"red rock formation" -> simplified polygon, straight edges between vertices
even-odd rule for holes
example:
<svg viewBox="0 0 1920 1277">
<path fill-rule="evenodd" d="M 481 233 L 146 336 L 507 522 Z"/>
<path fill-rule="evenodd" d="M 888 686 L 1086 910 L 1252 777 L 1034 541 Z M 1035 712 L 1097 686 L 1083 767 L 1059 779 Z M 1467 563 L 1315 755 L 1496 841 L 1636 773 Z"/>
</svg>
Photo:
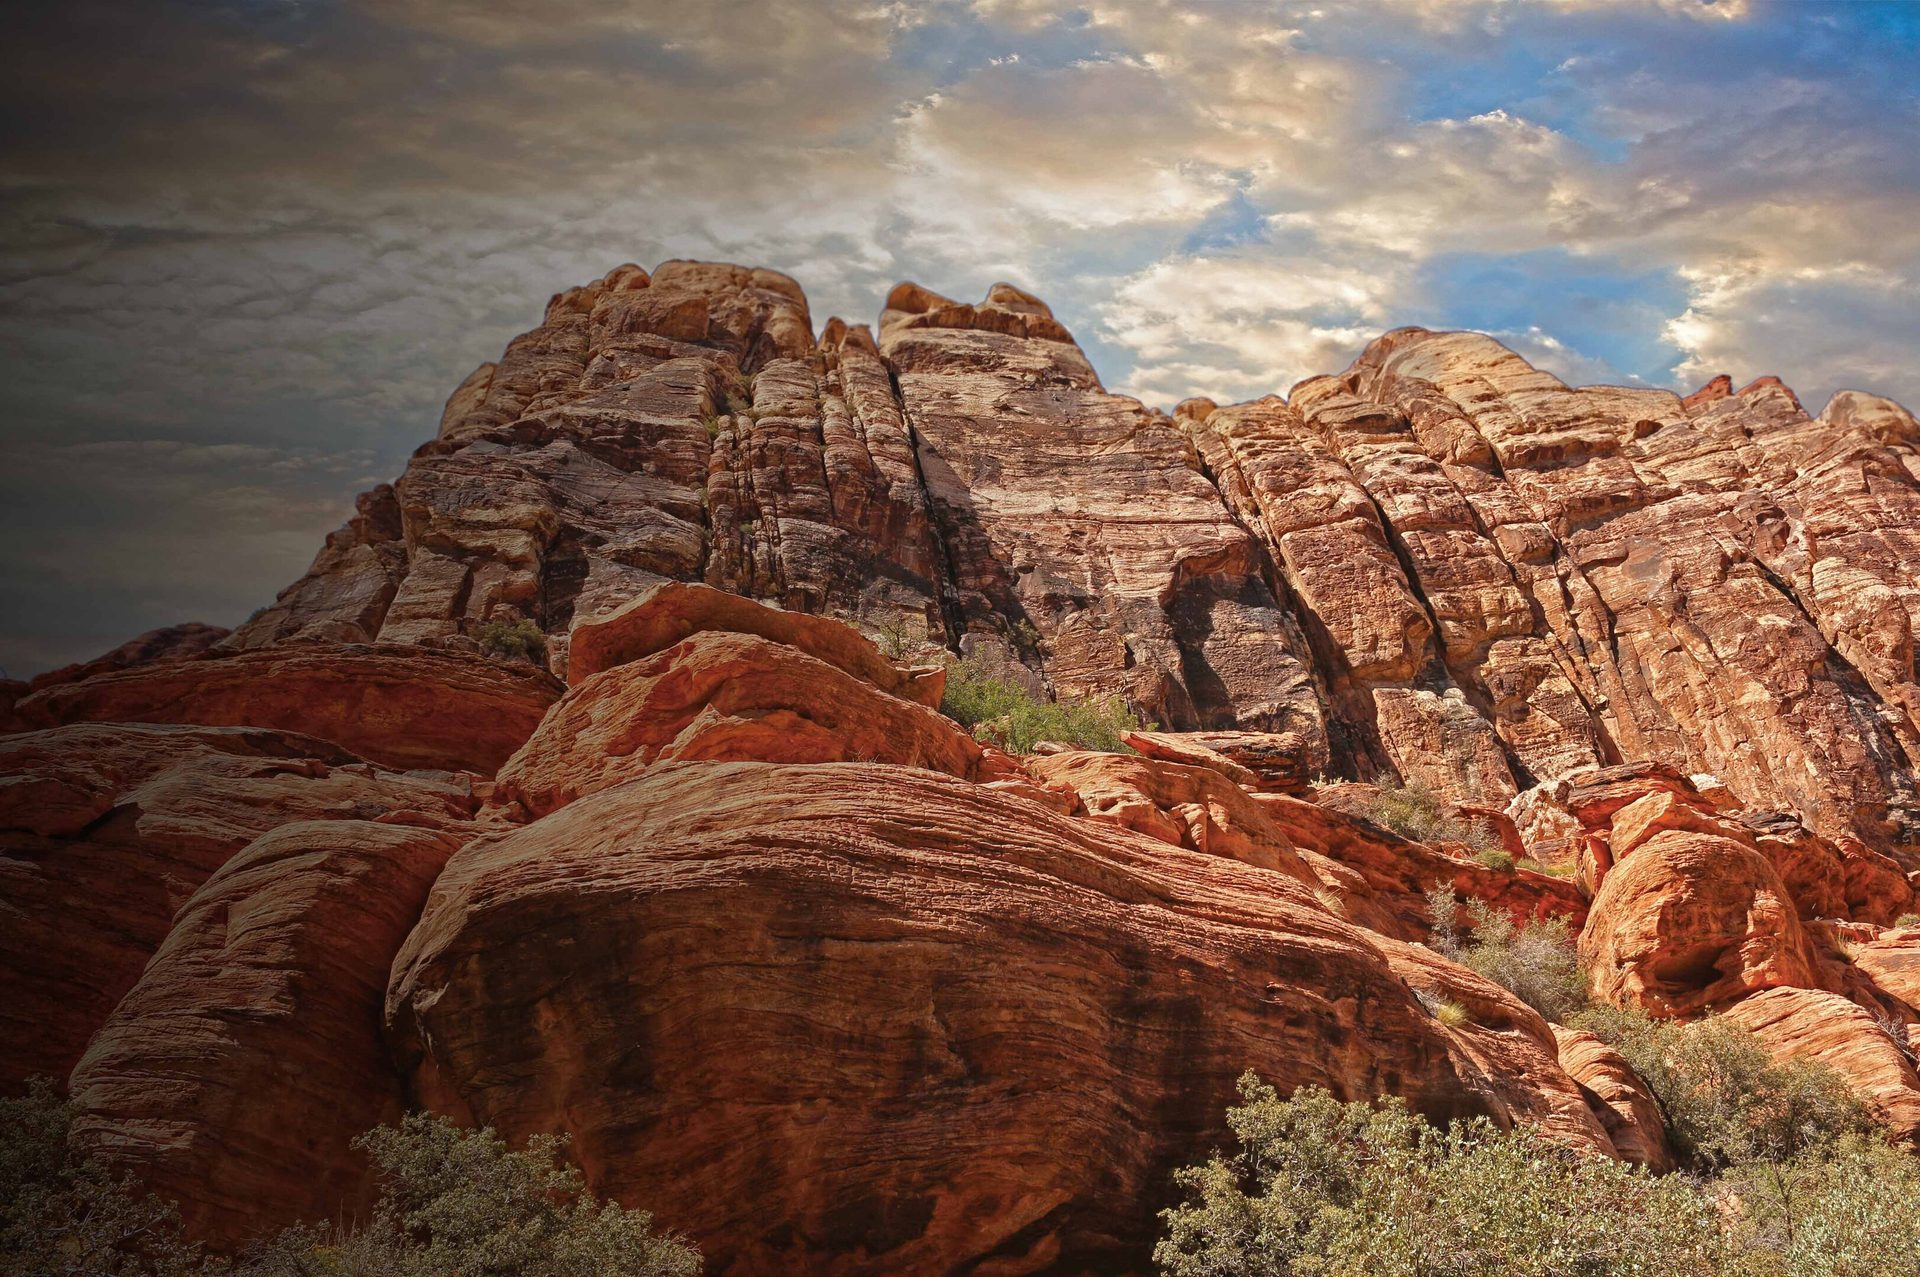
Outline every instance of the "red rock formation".
<svg viewBox="0 0 1920 1277">
<path fill-rule="evenodd" d="M 35 676 L 30 683 L 34 690 L 57 684 L 74 682 L 101 673 L 140 665 L 188 659 L 197 656 L 225 638 L 229 632 L 226 628 L 199 623 L 186 623 L 148 631 L 89 661 L 70 665 Z"/>
<path fill-rule="evenodd" d="M 1553 1031 L 1558 1047 L 1558 1062 L 1581 1088 L 1589 1106 L 1604 1127 L 1621 1159 L 1662 1174 L 1676 1166 L 1666 1135 L 1665 1122 L 1657 1100 L 1620 1053 L 1593 1033 L 1554 1025 Z"/>
<path fill-rule="evenodd" d="M 1580 956 L 1589 970 L 1596 996 L 1619 1005 L 1636 1005 L 1656 1016 L 1682 1015 L 1729 1003 L 1747 994 L 1782 985 L 1817 988 L 1818 957 L 1774 865 L 1747 844 L 1709 833 L 1662 829 L 1610 870 L 1594 899 L 1580 942 Z"/>
<path fill-rule="evenodd" d="M 1077 819 L 930 772 L 865 765 L 738 764 L 671 764 L 455 853 L 397 964 L 389 1004 L 393 1041 L 423 1103 L 516 1134 L 566 1125 L 591 1179 L 693 1234 L 717 1272 L 893 1272 L 976 1266 L 1027 1272 L 1064 1263 L 1093 1271 L 1140 1263 L 1168 1168 L 1215 1143 L 1234 1075 L 1251 1066 L 1286 1087 L 1315 1082 L 1346 1096 L 1393 1090 L 1437 1116 L 1489 1108 L 1603 1150 L 1611 1145 L 1558 1065 L 1539 1018 L 1492 984 L 1340 921 L 1290 877 Z M 1471 1002 L 1478 1025 L 1450 1031 L 1426 1013 L 1401 976 L 1418 968 Z"/>
<path fill-rule="evenodd" d="M 1713 774 L 1749 805 L 1793 813 L 1829 843 L 1859 845 L 1920 871 L 1914 644 L 1920 596 L 1905 568 L 1920 552 L 1920 428 L 1897 404 L 1847 391 L 1815 419 L 1774 379 L 1712 385 L 1686 401 L 1664 391 L 1567 387 L 1485 336 L 1401 329 L 1376 340 L 1348 370 L 1242 406 L 1189 400 L 1171 418 L 1105 392 L 1070 335 L 1037 298 L 1002 284 L 973 306 L 906 284 L 889 295 L 878 335 L 831 320 L 816 342 L 803 293 L 785 275 L 733 266 L 670 261 L 651 274 L 631 265 L 553 299 L 543 323 L 454 392 L 441 430 L 392 489 L 377 489 L 282 600 L 227 641 L 243 649 L 300 637 L 455 644 L 489 619 L 532 617 L 562 669 L 569 633 L 669 578 L 878 626 L 902 644 L 1009 653 L 1062 696 L 1123 695 L 1164 727 L 1296 731 L 1312 771 L 1396 775 L 1481 805 L 1619 760 Z"/>
<path fill-rule="evenodd" d="M 528 738 L 561 689 L 545 672 L 465 654 L 386 645 L 375 647 L 290 644 L 252 652 L 215 654 L 202 659 L 134 667 L 46 688 L 19 701 L 15 713 L 38 728 L 79 722 L 138 722 L 274 728 L 321 737 L 388 766 L 468 770 L 489 774 Z"/>
<path fill-rule="evenodd" d="M 275 1221 L 347 1219 L 369 1202 L 366 1159 L 349 1145 L 356 1134 L 402 1115 L 405 1101 L 378 1030 L 390 964 L 419 914 L 432 881 L 462 836 L 421 813 L 422 826 L 345 819 L 282 824 L 233 857 L 183 906 L 160 949 L 93 1041 L 71 1076 L 78 1141 L 180 1204 L 183 1224 L 217 1248 L 237 1251 Z"/>
<path fill-rule="evenodd" d="M 1727 1011 L 1729 1020 L 1753 1031 L 1776 1057 L 1813 1059 L 1832 1067 L 1858 1091 L 1897 1139 L 1912 1140 L 1920 1135 L 1920 1079 L 1904 1043 L 1896 1043 L 1888 1030 L 1869 1013 L 1835 993 L 1803 988 L 1776 988 L 1744 1000 Z"/>
<path fill-rule="evenodd" d="M 965 778 L 973 777 L 983 749 L 951 720 L 924 706 L 897 699 L 800 650 L 749 634 L 702 632 L 650 656 L 603 671 L 572 687 L 498 776 L 497 796 L 537 816 L 633 777 L 659 762 L 750 759 L 799 763 L 869 761 L 930 768 Z"/>
<path fill-rule="evenodd" d="M 35 1074 L 63 1078 L 166 936 L 175 914 L 209 876 L 257 835 L 292 821 L 362 819 L 415 810 L 442 818 L 464 815 L 472 805 L 459 778 L 385 771 L 318 739 L 259 729 L 110 725 L 77 725 L 0 738 L 0 831 L 7 853 L 0 861 L 0 977 L 9 993 L 0 1003 L 0 1082 L 11 1089 Z"/>
<path fill-rule="evenodd" d="M 224 1246 L 297 1214 L 331 1214 L 361 1188 L 345 1138 L 415 1100 L 517 1134 L 565 1125 L 594 1183 L 691 1231 L 732 1271 L 1101 1271 L 1138 1263 L 1171 1166 L 1214 1146 L 1234 1075 L 1403 1095 L 1436 1116 L 1483 1111 L 1655 1167 L 1668 1164 L 1645 1093 L 1617 1056 L 1418 945 L 1436 883 L 1523 917 L 1567 916 L 1605 998 L 1667 1016 L 1729 1009 L 1781 1052 L 1827 1058 L 1911 1131 L 1913 1082 L 1896 1040 L 1920 1037 L 1913 933 L 1881 929 L 1913 906 L 1919 875 L 1920 424 L 1894 403 L 1845 391 L 1814 418 L 1773 378 L 1693 394 L 1564 385 L 1482 335 L 1395 330 L 1343 371 L 1240 406 L 1191 399 L 1170 416 L 1106 391 L 1068 332 L 1039 299 L 1002 284 L 973 306 L 902 284 L 872 331 L 831 320 L 819 336 L 795 281 L 765 269 L 673 261 L 556 295 L 541 323 L 455 389 L 436 435 L 326 543 L 307 574 L 234 634 L 156 632 L 86 665 L 0 689 L 0 733 L 0 759 L 3 1076 L 74 1072 L 88 1142 L 182 1198 L 194 1227 Z M 1156 727 L 1131 737 L 1140 754 L 1009 758 L 939 717 L 942 672 L 895 663 L 921 654 L 992 659 L 1042 696 L 1122 698 Z M 1375 825 L 1369 784 L 1308 784 L 1320 775 L 1424 784 L 1501 841 L 1580 877 L 1504 869 Z M 547 672 L 478 655 L 487 626 L 530 622 L 547 636 Z M 488 832 L 454 851 L 478 792 Z"/>
<path fill-rule="evenodd" d="M 764 607 L 737 596 L 701 586 L 669 583 L 653 589 L 597 621 L 581 623 L 570 634 L 567 679 L 575 684 L 614 666 L 654 655 L 698 632 L 752 634 L 798 650 L 884 692 L 937 709 L 945 679 L 941 667 L 901 669 L 885 658 L 870 640 L 845 625 L 805 614 Z"/>
</svg>

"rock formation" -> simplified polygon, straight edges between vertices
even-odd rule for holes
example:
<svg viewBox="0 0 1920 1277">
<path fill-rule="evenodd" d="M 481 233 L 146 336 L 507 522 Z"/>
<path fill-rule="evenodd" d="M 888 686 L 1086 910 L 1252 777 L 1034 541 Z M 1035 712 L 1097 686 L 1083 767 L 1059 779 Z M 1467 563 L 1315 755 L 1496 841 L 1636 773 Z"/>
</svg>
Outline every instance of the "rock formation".
<svg viewBox="0 0 1920 1277">
<path fill-rule="evenodd" d="M 673 261 L 560 293 L 538 326 L 464 381 L 401 477 L 364 495 L 303 577 L 232 634 L 191 626 L 144 636 L 98 660 L 0 691 L 0 929 L 6 1084 L 44 1073 L 69 1085 L 86 1144 L 178 1200 L 193 1231 L 224 1251 L 287 1221 L 352 1213 L 368 1188 L 351 1136 L 414 1105 L 521 1136 L 564 1127 L 592 1184 L 693 1235 L 716 1273 L 1138 1272 L 1171 1168 L 1215 1146 L 1237 1074 L 1538 1126 L 1571 1147 L 1669 1167 L 1657 1106 L 1620 1055 L 1423 946 L 1436 885 L 1519 918 L 1565 918 L 1603 999 L 1665 1017 L 1728 1013 L 1777 1051 L 1834 1063 L 1909 1137 L 1920 1132 L 1920 930 L 1897 927 L 1919 885 L 1920 424 L 1889 401 L 1845 392 L 1814 418 L 1775 380 L 1693 394 L 1564 385 L 1483 335 L 1398 329 L 1342 371 L 1239 406 L 1191 400 L 1166 413 L 1110 393 L 1044 303 L 1005 284 L 970 305 L 903 283 L 872 330 L 831 319 L 817 336 L 800 286 L 773 271 Z M 1146 723 L 1117 755 L 1046 744 L 1015 758 L 940 714 L 945 663 L 961 658 L 1045 699 L 1123 701 Z M 1393 786 L 1431 792 L 1446 821 L 1408 836 L 1381 815 Z"/>
</svg>

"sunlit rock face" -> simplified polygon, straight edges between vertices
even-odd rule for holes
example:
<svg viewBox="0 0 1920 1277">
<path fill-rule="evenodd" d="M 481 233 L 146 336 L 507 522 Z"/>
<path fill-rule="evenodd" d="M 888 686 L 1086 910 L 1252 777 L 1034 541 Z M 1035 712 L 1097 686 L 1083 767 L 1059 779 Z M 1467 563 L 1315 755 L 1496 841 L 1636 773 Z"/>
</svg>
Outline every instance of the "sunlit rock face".
<svg viewBox="0 0 1920 1277">
<path fill-rule="evenodd" d="M 907 647 L 1002 654 L 1062 697 L 1123 696 L 1162 728 L 1295 732 L 1327 774 L 1386 775 L 1497 806 L 1528 787 L 1620 761 L 1653 760 L 1716 777 L 1749 804 L 1794 812 L 1826 838 L 1851 837 L 1920 869 L 1920 804 L 1911 779 L 1920 721 L 1914 635 L 1920 624 L 1920 424 L 1891 401 L 1847 391 L 1814 418 L 1772 378 L 1738 391 L 1718 381 L 1687 400 L 1660 390 L 1566 386 L 1484 335 L 1402 329 L 1378 339 L 1346 370 L 1243 405 L 1188 401 L 1171 415 L 1107 392 L 1071 336 L 1039 299 L 1003 284 L 972 305 L 905 283 L 888 295 L 876 334 L 831 319 L 817 337 L 800 285 L 767 269 L 673 261 L 650 273 L 632 265 L 553 299 L 544 321 L 455 390 L 440 430 L 393 485 L 370 492 L 303 579 L 221 645 L 244 650 L 303 638 L 462 647 L 490 621 L 525 618 L 545 632 L 551 666 L 564 674 L 568 635 L 664 580 L 695 581 L 790 609 L 844 618 Z"/>
<path fill-rule="evenodd" d="M 1895 403 L 1845 392 L 1814 417 L 1774 380 L 1695 393 L 1565 386 L 1483 335 L 1398 329 L 1342 371 L 1239 405 L 1190 400 L 1167 413 L 1110 393 L 1043 301 L 1003 284 L 973 305 L 900 284 L 874 328 L 814 322 L 799 284 L 768 269 L 669 261 L 559 294 L 541 323 L 455 389 L 437 434 L 324 545 L 309 572 L 234 633 L 180 626 L 0 695 L 0 895 L 7 1080 L 65 1078 L 85 1145 L 180 1201 L 188 1226 L 221 1251 L 296 1219 L 353 1218 L 369 1198 L 353 1135 L 416 1105 L 522 1136 L 563 1126 L 592 1185 L 690 1234 L 720 1274 L 1143 1271 L 1170 1170 L 1218 1145 L 1237 1074 L 1541 1127 L 1564 1144 L 1658 1168 L 1672 1163 L 1652 1098 L 1621 1056 L 1428 948 L 1435 885 L 1518 918 L 1564 918 L 1602 999 L 1662 1017 L 1731 1014 L 1777 1053 L 1832 1062 L 1905 1134 L 1920 1129 L 1920 930 L 1899 927 L 1919 883 L 1920 425 Z M 1125 702 L 1142 721 L 1126 754 L 991 748 L 939 712 L 947 662 L 964 655 L 1044 699 Z M 1390 816 L 1400 785 L 1429 805 L 1419 824 Z"/>
</svg>

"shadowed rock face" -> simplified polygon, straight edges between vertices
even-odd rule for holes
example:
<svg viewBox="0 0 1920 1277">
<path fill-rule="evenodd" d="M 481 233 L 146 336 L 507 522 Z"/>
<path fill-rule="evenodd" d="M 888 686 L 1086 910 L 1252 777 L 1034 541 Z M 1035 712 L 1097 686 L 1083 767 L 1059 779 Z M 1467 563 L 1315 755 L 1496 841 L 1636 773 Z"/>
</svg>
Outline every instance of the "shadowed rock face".
<svg viewBox="0 0 1920 1277">
<path fill-rule="evenodd" d="M 1658 1015 L 1735 1014 L 1777 1052 L 1833 1062 L 1905 1133 L 1920 1129 L 1920 932 L 1890 926 L 1915 906 L 1920 425 L 1894 403 L 1846 392 L 1812 418 L 1777 381 L 1696 393 L 1566 387 L 1485 336 L 1406 329 L 1382 336 L 1347 370 L 1244 405 L 1189 401 L 1169 415 L 1108 392 L 1042 301 L 1002 284 L 974 305 L 901 284 L 873 332 L 832 319 L 817 337 L 799 285 L 765 269 L 673 261 L 559 294 L 538 326 L 454 391 L 438 433 L 325 544 L 309 573 L 233 634 L 182 626 L 0 696 L 0 1071 L 67 1077 L 85 1145 L 179 1199 L 190 1227 L 222 1250 L 296 1219 L 350 1215 L 367 1190 L 350 1138 L 414 1104 L 519 1135 L 565 1127 L 592 1185 L 694 1236 L 717 1274 L 1141 1271 L 1172 1167 L 1217 1147 L 1237 1074 L 1539 1125 L 1562 1143 L 1656 1167 L 1670 1162 L 1653 1101 L 1620 1056 L 1421 945 L 1436 884 L 1520 918 L 1565 918 L 1604 998 Z M 936 711 L 952 654 L 1001 663 L 1009 680 L 1064 698 L 1122 697 L 1149 722 L 1126 755 L 988 749 Z M 1445 795 L 1422 842 L 1386 829 L 1383 784 L 1398 779 Z"/>
</svg>

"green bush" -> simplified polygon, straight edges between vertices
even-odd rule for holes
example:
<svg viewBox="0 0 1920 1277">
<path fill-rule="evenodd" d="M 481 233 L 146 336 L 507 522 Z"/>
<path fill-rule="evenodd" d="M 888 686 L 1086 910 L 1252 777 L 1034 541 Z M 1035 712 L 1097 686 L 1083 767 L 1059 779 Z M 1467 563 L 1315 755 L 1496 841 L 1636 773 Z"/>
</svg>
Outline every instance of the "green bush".
<svg viewBox="0 0 1920 1277">
<path fill-rule="evenodd" d="M 315 1224 L 292 1227 L 229 1265 L 207 1259 L 181 1238 L 176 1210 L 79 1155 L 70 1143 L 71 1110 L 42 1079 L 23 1097 L 0 1100 L 0 1277 L 448 1277 L 692 1277 L 701 1269 L 700 1253 L 678 1239 L 653 1232 L 649 1214 L 602 1202 L 587 1192 L 579 1170 L 557 1162 L 564 1140 L 537 1135 L 516 1153 L 490 1130 L 465 1131 L 436 1116 L 410 1115 L 399 1126 L 375 1128 L 355 1141 L 379 1171 L 383 1190 L 371 1218 L 350 1229 Z"/>
<path fill-rule="evenodd" d="M 1123 733 L 1143 729 L 1138 717 L 1118 697 L 1101 702 L 1045 702 L 1004 676 L 1004 672 L 973 658 L 949 665 L 941 712 L 969 729 L 979 739 L 1011 753 L 1027 753 L 1040 741 L 1055 741 L 1085 749 L 1124 753 Z"/>
<path fill-rule="evenodd" d="M 1180 1171 L 1175 1178 L 1189 1199 L 1161 1214 L 1166 1227 L 1153 1258 L 1167 1277 L 1444 1277 L 1716 1277 L 1729 1269 L 1713 1203 L 1682 1177 L 1656 1178 L 1616 1162 L 1559 1148 L 1525 1127 L 1502 1133 L 1483 1118 L 1439 1131 L 1395 1101 L 1341 1104 L 1319 1088 L 1304 1088 L 1287 1101 L 1249 1073 L 1240 1082 L 1241 1105 L 1227 1111 L 1238 1152 Z"/>
<path fill-rule="evenodd" d="M 546 649 L 546 636 L 532 621 L 524 618 L 518 618 L 511 621 L 494 620 L 484 623 L 474 636 L 482 654 L 497 659 L 519 659 L 539 663 L 544 660 Z"/>
<path fill-rule="evenodd" d="M 1690 1023 L 1654 1021 L 1636 1012 L 1598 1007 L 1578 1022 L 1612 1043 L 1645 1082 L 1660 1106 L 1675 1154 L 1699 1171 L 1717 1171 L 1740 1162 L 1782 1162 L 1802 1154 L 1819 1154 L 1847 1138 L 1876 1130 L 1868 1110 L 1838 1073 L 1815 1060 L 1776 1061 L 1752 1032 L 1724 1018 L 1712 1017 Z"/>
<path fill-rule="evenodd" d="M 1895 927 L 1902 928 L 1920 926 L 1920 914 L 1910 913 L 1901 914 L 1895 921 Z"/>
<path fill-rule="evenodd" d="M 130 1177 L 116 1178 L 72 1147 L 69 1137 L 74 1109 L 60 1100 L 47 1080 L 35 1079 L 24 1096 L 0 1098 L 0 1273 L 8 1277 L 64 1277 L 68 1274 L 108 1277 L 187 1277 L 204 1271 L 198 1248 L 181 1239 L 177 1210 L 140 1189 Z"/>
<path fill-rule="evenodd" d="M 1505 850 L 1488 848 L 1477 852 L 1475 858 L 1483 867 L 1502 872 L 1512 872 L 1516 866 L 1515 858 Z"/>
<path fill-rule="evenodd" d="M 490 1129 L 464 1131 L 442 1117 L 413 1113 L 395 1127 L 377 1127 L 355 1141 L 378 1169 L 383 1191 L 369 1222 L 351 1230 L 309 1226 L 292 1229 L 243 1260 L 237 1277 L 441 1277 L 446 1274 L 511 1277 L 691 1277 L 702 1269 L 699 1253 L 680 1240 L 653 1232 L 650 1214 L 600 1201 L 587 1191 L 579 1170 L 556 1161 L 566 1142 L 554 1136 L 533 1136 L 522 1151 L 513 1151 Z"/>
<path fill-rule="evenodd" d="M 1165 1227 L 1153 1258 L 1166 1277 L 1627 1277 L 1913 1277 L 1920 1265 L 1920 1160 L 1873 1135 L 1850 1132 L 1776 1160 L 1739 1161 L 1718 1178 L 1656 1174 L 1554 1145 L 1524 1126 L 1504 1133 L 1482 1118 L 1437 1130 L 1392 1099 L 1375 1105 L 1336 1102 L 1326 1091 L 1306 1087 L 1287 1100 L 1249 1074 L 1240 1080 L 1241 1104 L 1226 1113 L 1238 1150 L 1175 1174 L 1186 1200 L 1160 1214 Z"/>
<path fill-rule="evenodd" d="M 1920 1159 L 1889 1146 L 1884 1140 L 1846 1135 L 1822 1155 L 1804 1155 L 1786 1163 L 1749 1163 L 1735 1168 L 1725 1178 L 1725 1194 L 1741 1205 L 1742 1249 L 1755 1277 L 1883 1277 L 1920 1272 Z"/>
<path fill-rule="evenodd" d="M 1460 906 L 1451 887 L 1443 883 L 1431 888 L 1426 899 L 1433 924 L 1429 944 L 1438 952 L 1508 989 L 1550 1021 L 1564 1023 L 1589 1006 L 1588 982 L 1578 960 L 1575 937 L 1564 919 L 1530 920 L 1518 927 L 1507 914 L 1475 899 Z M 1469 932 L 1463 933 L 1461 915 L 1464 911 Z"/>
<path fill-rule="evenodd" d="M 1479 855 L 1496 853 L 1506 858 L 1505 868 L 1512 868 L 1512 859 L 1487 830 L 1461 818 L 1444 798 L 1425 786 L 1387 781 L 1376 784 L 1377 793 L 1369 807 L 1369 816 L 1378 823 L 1411 840 L 1426 843 L 1445 841 L 1464 843 Z"/>
</svg>

